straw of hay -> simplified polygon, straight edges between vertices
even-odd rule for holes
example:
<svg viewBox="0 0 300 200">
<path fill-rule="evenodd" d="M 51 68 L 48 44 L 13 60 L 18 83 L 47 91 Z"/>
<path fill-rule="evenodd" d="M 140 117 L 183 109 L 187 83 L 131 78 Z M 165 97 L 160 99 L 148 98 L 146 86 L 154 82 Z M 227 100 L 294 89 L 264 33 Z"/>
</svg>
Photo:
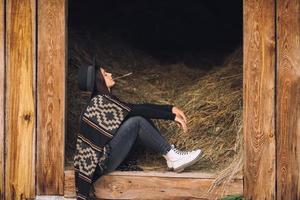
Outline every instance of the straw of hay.
<svg viewBox="0 0 300 200">
<path fill-rule="evenodd" d="M 170 143 L 175 144 L 179 149 L 188 150 L 200 148 L 205 152 L 201 160 L 186 170 L 221 171 L 211 190 L 222 182 L 228 181 L 241 170 L 242 160 L 241 138 L 242 116 L 242 52 L 241 48 L 230 54 L 222 64 L 214 66 L 214 61 L 209 62 L 205 61 L 193 64 L 198 68 L 187 67 L 186 63 L 163 63 L 148 54 L 120 42 L 114 42 L 110 36 L 99 36 L 98 41 L 89 42 L 90 36 L 78 37 L 74 34 L 73 42 L 69 48 L 68 107 L 68 125 L 66 153 L 66 163 L 71 164 L 74 147 L 74 138 L 79 126 L 73 122 L 78 121 L 79 114 L 90 94 L 78 91 L 76 83 L 77 67 L 82 64 L 92 63 L 93 52 L 97 52 L 97 57 L 107 64 L 107 69 L 117 76 L 131 72 L 134 73 L 129 78 L 119 79 L 114 89 L 114 93 L 125 101 L 139 103 L 143 102 L 165 104 L 172 104 L 182 109 L 188 117 L 188 133 L 184 134 L 173 121 L 153 120 Z M 144 151 L 139 147 L 133 149 L 128 159 L 134 159 L 138 161 L 137 165 L 146 170 L 166 170 L 165 160 L 154 152 Z M 91 47 L 90 43 L 97 43 Z M 97 46 L 96 50 L 91 48 Z"/>
</svg>

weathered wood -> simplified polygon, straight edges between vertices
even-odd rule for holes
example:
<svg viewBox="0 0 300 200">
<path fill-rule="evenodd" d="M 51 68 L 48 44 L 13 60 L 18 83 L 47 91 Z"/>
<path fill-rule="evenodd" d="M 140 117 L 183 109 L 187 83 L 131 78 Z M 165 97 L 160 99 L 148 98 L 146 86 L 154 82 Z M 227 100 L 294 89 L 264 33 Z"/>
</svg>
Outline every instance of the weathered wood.
<svg viewBox="0 0 300 200">
<path fill-rule="evenodd" d="M 191 199 L 195 198 L 200 199 L 214 199 L 221 196 L 229 194 L 242 194 L 243 190 L 243 182 L 242 177 L 236 177 L 233 182 L 229 183 L 226 187 L 218 187 L 209 194 L 208 191 L 216 175 L 214 174 L 196 172 L 188 173 L 160 172 L 123 172 L 115 171 L 100 178 L 95 184 L 95 193 L 97 198 L 114 199 Z M 74 174 L 74 170 L 65 171 L 65 197 L 75 197 Z"/>
<path fill-rule="evenodd" d="M 277 12 L 277 34 L 278 38 L 277 45 L 277 121 L 276 119 L 277 127 L 277 200 L 294 199 L 300 199 L 300 180 L 299 176 L 300 164 L 300 87 L 300 0 L 282 0 L 278 1 Z"/>
<path fill-rule="evenodd" d="M 36 66 L 35 57 L 35 38 L 36 34 L 35 19 L 35 0 L 7 0 L 6 3 L 6 96 L 6 126 L 5 131 L 6 135 L 5 142 L 6 153 L 5 162 L 5 199 L 18 199 L 31 198 L 35 197 L 35 169 L 36 131 L 35 127 L 36 123 L 35 99 L 36 95 L 35 84 L 35 70 Z"/>
<path fill-rule="evenodd" d="M 38 146 L 37 155 L 37 193 L 50 195 L 52 194 L 59 195 L 63 195 L 64 169 L 64 145 L 65 123 L 65 113 L 66 103 L 65 92 L 66 60 L 66 20 L 66 0 L 38 0 L 38 95 L 37 118 L 38 122 L 37 135 Z"/>
<path fill-rule="evenodd" d="M 38 196 L 40 195 L 36 196 L 35 200 L 67 200 L 62 196 L 54 196 L 50 195 L 52 196 L 46 195 Z"/>
<path fill-rule="evenodd" d="M 4 18 L 4 14 L 5 10 L 4 5 L 4 0 L 0 0 L 0 143 L 1 141 L 0 148 L 0 200 L 4 199 L 4 173 L 5 175 L 4 166 L 4 144 L 5 146 L 4 139 L 4 128 L 5 118 L 4 120 L 5 114 L 4 116 L 5 109 L 4 105 L 5 101 L 4 102 L 5 92 L 5 63 L 4 57 L 5 55 L 5 51 L 4 47 L 5 47 L 4 39 L 5 35 Z"/>
<path fill-rule="evenodd" d="M 275 136 L 275 71 L 275 0 L 260 0 L 254 1 L 248 0 L 244 0 L 244 6 L 243 13 L 244 21 L 243 25 L 244 39 L 244 55 L 243 62 L 244 66 L 243 83 L 243 120 L 244 142 L 245 159 L 244 166 L 244 194 L 247 199 L 275 199 Z"/>
</svg>

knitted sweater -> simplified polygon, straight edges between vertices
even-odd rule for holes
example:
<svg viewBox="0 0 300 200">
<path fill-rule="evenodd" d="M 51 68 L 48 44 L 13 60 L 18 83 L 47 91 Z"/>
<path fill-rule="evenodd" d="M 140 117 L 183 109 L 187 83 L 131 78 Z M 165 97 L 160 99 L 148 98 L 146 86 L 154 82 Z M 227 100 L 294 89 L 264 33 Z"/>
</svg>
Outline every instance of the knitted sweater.
<svg viewBox="0 0 300 200">
<path fill-rule="evenodd" d="M 126 118 L 128 118 L 134 116 L 142 116 L 146 118 L 153 119 L 157 119 L 174 120 L 176 115 L 173 113 L 172 112 L 173 105 L 162 105 L 146 103 L 142 104 L 136 104 L 126 103 L 126 104 L 131 110 L 129 114 L 128 114 Z"/>
<path fill-rule="evenodd" d="M 91 99 L 91 100 L 80 117 L 80 131 L 77 135 L 76 150 L 74 158 L 75 180 L 75 186 L 77 199 L 90 199 L 89 194 L 92 184 L 103 175 L 107 166 L 107 162 L 109 157 L 110 151 L 109 141 L 113 138 L 119 127 L 127 118 L 134 116 L 141 116 L 152 119 L 163 119 L 174 120 L 176 115 L 172 113 L 172 105 L 142 104 L 134 104 L 123 102 L 118 99 L 108 95 L 97 95 Z"/>
</svg>

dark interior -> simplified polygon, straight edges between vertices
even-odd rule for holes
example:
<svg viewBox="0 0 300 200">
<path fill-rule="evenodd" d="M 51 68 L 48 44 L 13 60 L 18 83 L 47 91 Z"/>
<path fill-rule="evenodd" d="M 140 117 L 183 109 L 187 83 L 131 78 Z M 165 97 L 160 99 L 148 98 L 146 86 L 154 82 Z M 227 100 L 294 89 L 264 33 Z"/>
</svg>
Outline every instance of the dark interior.
<svg viewBox="0 0 300 200">
<path fill-rule="evenodd" d="M 105 46 L 113 43 L 116 53 L 122 53 L 122 49 L 120 44 L 126 44 L 128 48 L 132 48 L 137 49 L 150 56 L 158 62 L 169 64 L 181 62 L 191 68 L 197 68 L 201 67 L 208 71 L 213 66 L 222 63 L 227 56 L 242 44 L 242 1 L 227 1 L 207 0 L 203 1 L 195 0 L 128 0 L 111 0 L 107 1 L 101 0 L 73 0 L 68 2 L 68 28 L 69 60 L 71 60 L 71 46 L 74 42 L 74 33 L 77 33 L 76 38 L 86 34 L 92 40 L 86 40 L 85 44 L 92 55 L 95 48 L 101 48 L 101 45 Z M 66 165 L 70 165 L 72 161 L 72 154 L 74 147 L 74 133 L 72 128 L 77 122 L 77 118 L 71 118 L 72 113 L 76 105 L 72 103 L 73 99 L 68 97 L 68 115 L 66 143 Z M 205 62 L 203 57 L 214 64 L 200 65 L 196 63 Z M 113 64 L 114 55 L 107 59 L 106 64 Z M 99 40 L 104 37 L 110 38 L 97 43 L 97 47 L 93 41 Z M 73 80 L 68 80 L 69 86 L 76 84 Z M 69 61 L 69 70 L 71 74 L 72 61 Z M 72 79 L 71 75 L 68 79 Z M 67 95 L 74 95 L 70 93 Z"/>
<path fill-rule="evenodd" d="M 205 1 L 189 0 L 185 1 L 181 0 L 166 0 L 162 1 L 154 0 L 112 0 L 108 1 L 98 0 L 73 0 L 69 2 L 69 29 L 74 30 L 82 30 L 89 31 L 92 36 L 105 32 L 112 34 L 120 40 L 124 40 L 133 46 L 147 52 L 163 61 L 182 59 L 183 55 L 195 51 L 210 52 L 217 53 L 221 55 L 225 52 L 229 52 L 242 42 L 242 1 L 219 1 L 215 0 Z"/>
</svg>

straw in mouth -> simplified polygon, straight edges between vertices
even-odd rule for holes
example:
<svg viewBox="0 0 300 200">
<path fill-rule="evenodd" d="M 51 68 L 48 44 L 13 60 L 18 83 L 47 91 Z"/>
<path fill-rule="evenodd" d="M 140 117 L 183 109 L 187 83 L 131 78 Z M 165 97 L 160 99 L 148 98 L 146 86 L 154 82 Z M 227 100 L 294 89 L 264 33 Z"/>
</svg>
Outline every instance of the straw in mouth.
<svg viewBox="0 0 300 200">
<path fill-rule="evenodd" d="M 122 78 L 128 76 L 132 74 L 132 72 L 131 72 L 129 73 L 128 73 L 124 75 L 114 78 L 114 80 Z"/>
</svg>

